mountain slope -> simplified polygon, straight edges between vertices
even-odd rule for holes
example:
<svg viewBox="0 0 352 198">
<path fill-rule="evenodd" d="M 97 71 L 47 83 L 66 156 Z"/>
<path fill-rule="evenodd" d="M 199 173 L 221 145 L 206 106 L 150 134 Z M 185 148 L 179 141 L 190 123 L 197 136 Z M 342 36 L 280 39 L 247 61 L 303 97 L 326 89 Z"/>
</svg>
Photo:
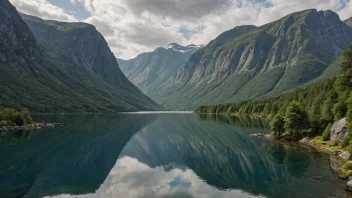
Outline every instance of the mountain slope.
<svg viewBox="0 0 352 198">
<path fill-rule="evenodd" d="M 63 23 L 50 21 L 46 22 L 38 18 L 32 17 L 31 23 L 33 30 L 31 31 L 13 6 L 6 0 L 0 3 L 1 48 L 0 55 L 0 81 L 1 85 L 0 107 L 13 107 L 17 108 L 28 107 L 34 112 L 103 112 L 149 110 L 160 109 L 160 106 L 144 95 L 122 74 L 114 57 L 102 36 L 91 25 L 80 23 Z M 39 24 L 40 37 L 33 24 Z M 43 46 L 39 47 L 32 32 L 32 31 Z"/>
<path fill-rule="evenodd" d="M 344 21 L 348 26 L 352 27 L 352 17 Z"/>
<path fill-rule="evenodd" d="M 165 48 L 161 47 L 152 52 L 140 54 L 136 58 L 128 60 L 124 60 L 118 59 L 121 69 L 126 76 L 139 88 L 147 95 L 157 102 L 161 99 L 160 98 L 166 97 L 164 93 L 167 91 L 168 87 L 172 85 L 174 81 L 176 75 L 179 70 L 184 63 L 189 59 L 192 54 L 202 47 L 194 45 L 182 46 L 175 43 L 172 43 Z"/>
<path fill-rule="evenodd" d="M 319 77 L 333 61 L 343 53 L 352 43 L 352 29 L 339 19 L 338 15 L 331 11 L 318 11 L 313 9 L 294 13 L 279 20 L 260 27 L 250 26 L 243 26 L 237 27 L 221 35 L 206 46 L 192 55 L 178 73 L 170 96 L 159 102 L 167 107 L 178 109 L 182 108 L 191 109 L 197 106 L 261 98 L 262 97 L 275 96 L 285 92 L 291 91 L 301 86 L 307 85 Z"/>
</svg>

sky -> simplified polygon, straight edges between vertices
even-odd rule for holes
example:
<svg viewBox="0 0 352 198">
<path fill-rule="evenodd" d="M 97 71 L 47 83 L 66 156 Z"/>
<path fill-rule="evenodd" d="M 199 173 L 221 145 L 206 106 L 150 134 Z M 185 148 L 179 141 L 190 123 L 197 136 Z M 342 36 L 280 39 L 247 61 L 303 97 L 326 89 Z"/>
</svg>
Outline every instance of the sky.
<svg viewBox="0 0 352 198">
<path fill-rule="evenodd" d="M 97 29 L 106 39 L 111 49 L 117 58 L 128 59 L 133 58 L 139 54 L 145 52 L 153 51 L 156 47 L 165 47 L 169 44 L 174 42 L 182 45 L 195 44 L 200 45 L 208 43 L 224 31 L 228 30 L 240 25 L 255 25 L 259 26 L 278 19 L 294 12 L 313 8 L 320 10 L 331 10 L 337 12 L 342 20 L 352 17 L 352 0 L 233 0 L 9 0 L 20 12 L 30 15 L 33 15 L 45 19 L 74 22 L 79 21 L 93 24 Z"/>
</svg>

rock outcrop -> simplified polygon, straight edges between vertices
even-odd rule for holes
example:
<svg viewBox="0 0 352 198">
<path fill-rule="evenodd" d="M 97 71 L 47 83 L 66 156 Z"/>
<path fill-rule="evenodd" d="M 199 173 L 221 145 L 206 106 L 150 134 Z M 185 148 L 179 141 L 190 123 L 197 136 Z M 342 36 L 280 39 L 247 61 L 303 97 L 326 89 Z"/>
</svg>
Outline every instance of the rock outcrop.
<svg viewBox="0 0 352 198">
<path fill-rule="evenodd" d="M 239 26 L 222 34 L 207 45 L 193 54 L 189 60 L 183 65 L 177 74 L 174 87 L 170 88 L 170 94 L 160 102 L 167 107 L 178 109 L 182 108 L 193 109 L 197 106 L 258 99 L 265 97 L 270 97 L 294 90 L 302 86 L 308 85 L 318 80 L 325 80 L 319 78 L 325 71 L 343 52 L 347 50 L 352 42 L 352 28 L 342 21 L 337 14 L 331 11 L 319 11 L 312 9 L 291 14 L 271 23 L 259 27 L 253 26 Z M 334 69 L 333 74 L 329 76 L 336 76 L 339 71 Z"/>
<path fill-rule="evenodd" d="M 343 119 L 336 121 L 333 125 L 330 132 L 330 141 L 334 142 L 338 141 L 342 141 L 347 135 L 348 134 L 346 118 L 343 118 Z"/>
<path fill-rule="evenodd" d="M 348 160 L 350 159 L 351 155 L 347 150 L 346 152 L 344 152 L 338 155 L 340 156 L 340 157 L 345 159 Z"/>
<path fill-rule="evenodd" d="M 352 17 L 344 21 L 348 26 L 352 27 Z"/>
<path fill-rule="evenodd" d="M 37 124 L 33 124 L 25 126 L 14 126 L 0 127 L 0 132 L 7 132 L 9 131 L 14 132 L 23 130 L 23 131 L 39 129 L 44 128 L 54 128 L 56 126 L 64 126 L 64 124 L 60 123 L 35 123 Z"/>
<path fill-rule="evenodd" d="M 303 143 L 307 144 L 310 143 L 310 142 L 312 139 L 308 137 L 304 138 L 298 142 Z"/>
<path fill-rule="evenodd" d="M 26 16 L 21 17 L 14 6 L 7 0 L 0 0 L 0 103 L 0 107 L 9 107 L 19 109 L 26 107 L 34 113 L 52 113 L 113 112 L 147 110 L 158 110 L 163 109 L 143 93 L 128 80 L 121 71 L 114 56 L 102 35 L 91 25 L 83 23 L 68 23 L 42 20 L 36 17 Z"/>
<path fill-rule="evenodd" d="M 330 165 L 333 170 L 333 171 L 337 172 L 340 171 L 341 168 L 344 164 L 345 163 L 341 160 L 333 156 L 330 156 Z"/>
</svg>

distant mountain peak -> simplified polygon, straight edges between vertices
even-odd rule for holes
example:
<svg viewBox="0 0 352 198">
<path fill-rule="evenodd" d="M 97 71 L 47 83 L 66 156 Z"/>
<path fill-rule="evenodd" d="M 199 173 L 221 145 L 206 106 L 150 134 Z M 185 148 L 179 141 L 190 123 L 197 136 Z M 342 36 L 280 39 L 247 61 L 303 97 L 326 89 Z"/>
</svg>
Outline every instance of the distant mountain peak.
<svg viewBox="0 0 352 198">
<path fill-rule="evenodd" d="M 182 46 L 176 43 L 172 43 L 170 44 L 165 48 L 167 49 L 171 49 L 178 52 L 185 53 L 191 51 L 195 49 L 199 49 L 199 48 L 203 47 L 203 45 L 199 45 L 191 44 L 186 46 Z"/>
</svg>

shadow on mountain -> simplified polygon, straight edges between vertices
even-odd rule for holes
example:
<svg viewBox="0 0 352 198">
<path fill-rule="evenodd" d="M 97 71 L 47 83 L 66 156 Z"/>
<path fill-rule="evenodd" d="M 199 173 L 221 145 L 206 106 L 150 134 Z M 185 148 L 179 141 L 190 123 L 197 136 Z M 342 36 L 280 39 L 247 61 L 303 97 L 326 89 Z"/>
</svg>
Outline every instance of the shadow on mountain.
<svg viewBox="0 0 352 198">
<path fill-rule="evenodd" d="M 116 162 L 119 155 L 125 145 L 134 134 L 153 121 L 154 116 L 124 115 L 115 115 L 93 115 L 81 116 L 73 115 L 51 116 L 41 116 L 35 119 L 41 121 L 66 123 L 64 127 L 57 127 L 53 129 L 44 129 L 33 132 L 28 140 L 19 142 L 16 146 L 11 146 L 14 144 L 0 144 L 0 156 L 7 156 L 0 159 L 0 191 L 1 197 L 40 197 L 58 194 L 78 194 L 95 192 L 103 182 Z M 13 142 L 13 140 L 7 142 Z"/>
</svg>

